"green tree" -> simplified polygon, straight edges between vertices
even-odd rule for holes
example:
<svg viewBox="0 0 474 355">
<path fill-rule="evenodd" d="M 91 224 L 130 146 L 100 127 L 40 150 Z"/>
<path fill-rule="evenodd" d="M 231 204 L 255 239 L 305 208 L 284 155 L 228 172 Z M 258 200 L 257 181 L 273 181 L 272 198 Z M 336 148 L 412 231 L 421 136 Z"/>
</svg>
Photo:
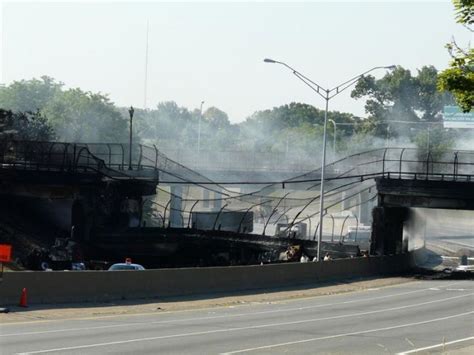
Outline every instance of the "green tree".
<svg viewBox="0 0 474 355">
<path fill-rule="evenodd" d="M 105 142 L 118 143 L 127 142 L 128 122 L 115 107 L 108 97 L 101 94 L 96 94 L 89 92 L 85 92 L 77 88 L 58 93 L 42 110 L 42 114 L 46 116 L 60 139 L 64 141 L 79 142 Z"/>
<path fill-rule="evenodd" d="M 323 131 L 324 117 L 324 111 L 316 108 L 311 105 L 300 103 L 289 103 L 291 104 L 275 107 L 271 110 L 257 111 L 244 122 L 240 124 L 241 136 L 245 142 L 244 146 L 262 151 L 266 151 L 271 150 L 283 152 L 296 149 L 299 151 L 313 152 L 320 147 Z M 338 143 L 345 140 L 353 133 L 353 126 L 350 124 L 356 124 L 359 120 L 351 114 L 343 113 L 336 111 L 330 111 L 327 118 L 338 123 L 349 124 L 337 126 L 337 137 Z M 334 137 L 334 127 L 330 122 L 328 125 L 328 134 L 331 139 Z"/>
<path fill-rule="evenodd" d="M 208 122 L 209 126 L 211 129 L 220 130 L 224 130 L 230 126 L 230 122 L 227 114 L 223 111 L 215 107 L 209 107 L 203 114 L 203 118 Z"/>
<path fill-rule="evenodd" d="M 435 127 L 429 130 L 425 130 L 418 134 L 415 138 L 415 142 L 419 148 L 423 150 L 427 150 L 431 151 L 434 160 L 440 158 L 444 152 L 449 149 L 454 145 L 455 139 L 453 131 L 447 131 L 441 127 Z"/>
<path fill-rule="evenodd" d="M 39 79 L 15 81 L 7 87 L 0 88 L 0 107 L 6 110 L 10 110 L 14 112 L 35 112 L 40 111 L 59 93 L 60 93 L 64 84 L 60 82 L 56 82 L 54 79 L 47 76 L 43 76 Z"/>
<path fill-rule="evenodd" d="M 359 81 L 350 96 L 357 99 L 368 96 L 365 107 L 366 111 L 369 115 L 369 119 L 364 121 L 360 128 L 362 132 L 374 134 L 379 137 L 386 137 L 390 126 L 390 136 L 405 135 L 410 136 L 410 125 L 397 123 L 396 121 L 421 122 L 438 122 L 441 118 L 440 113 L 444 105 L 452 101 L 446 93 L 438 92 L 436 87 L 437 79 L 437 70 L 432 66 L 425 66 L 418 70 L 416 76 L 412 76 L 410 71 L 399 66 L 393 71 L 387 74 L 382 78 L 377 80 L 372 76 L 366 76 Z"/>
<path fill-rule="evenodd" d="M 51 126 L 47 121 L 45 117 L 38 112 L 34 113 L 28 112 L 14 112 L 7 110 L 0 109 L 0 140 L 14 139 L 17 140 L 27 140 L 46 141 L 54 138 L 54 132 Z"/>
<path fill-rule="evenodd" d="M 471 111 L 474 106 L 474 49 L 470 48 L 464 49 L 459 46 L 454 39 L 446 46 L 452 58 L 449 68 L 440 73 L 438 83 L 439 90 L 450 91 L 454 96 L 458 105 L 459 105 L 465 113 Z M 452 0 L 455 7 L 457 22 L 467 27 L 469 31 L 473 32 L 472 26 L 474 23 L 474 0 Z"/>
<path fill-rule="evenodd" d="M 16 81 L 6 87 L 0 88 L 0 107 L 15 112 L 35 112 L 35 114 L 28 114 L 28 119 L 19 120 L 18 122 L 30 122 L 26 125 L 35 132 L 39 132 L 46 127 L 52 127 L 58 139 L 63 141 L 102 142 L 125 142 L 127 137 L 127 122 L 110 101 L 107 96 L 97 93 L 85 92 L 79 89 L 63 90 L 64 84 L 47 76 L 43 76 L 38 79 Z M 43 137 L 53 137 L 44 133 L 38 133 Z"/>
</svg>

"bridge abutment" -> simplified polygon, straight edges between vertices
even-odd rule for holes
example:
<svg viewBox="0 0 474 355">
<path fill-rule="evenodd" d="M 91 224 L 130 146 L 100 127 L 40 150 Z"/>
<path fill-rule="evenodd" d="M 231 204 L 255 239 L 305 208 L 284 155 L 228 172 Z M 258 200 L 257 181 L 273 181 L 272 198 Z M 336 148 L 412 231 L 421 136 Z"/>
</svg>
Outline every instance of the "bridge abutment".
<svg viewBox="0 0 474 355">
<path fill-rule="evenodd" d="M 373 217 L 371 243 L 371 254 L 376 255 L 391 255 L 406 252 L 407 247 L 403 242 L 403 226 L 409 215 L 409 209 L 404 207 L 381 207 L 379 206 L 374 208 L 372 213 Z"/>
</svg>

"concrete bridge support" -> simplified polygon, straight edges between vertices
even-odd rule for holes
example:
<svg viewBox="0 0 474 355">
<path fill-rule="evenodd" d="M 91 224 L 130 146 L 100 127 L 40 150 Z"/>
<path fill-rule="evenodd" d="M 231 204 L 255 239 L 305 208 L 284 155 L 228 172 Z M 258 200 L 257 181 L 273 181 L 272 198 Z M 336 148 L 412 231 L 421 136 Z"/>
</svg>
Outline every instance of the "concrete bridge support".
<svg viewBox="0 0 474 355">
<path fill-rule="evenodd" d="M 213 210 L 216 211 L 220 211 L 222 207 L 222 200 L 223 196 L 220 193 L 216 192 L 215 191 L 214 196 L 215 200 L 213 206 Z"/>
<path fill-rule="evenodd" d="M 90 206 L 85 199 L 77 198 L 72 202 L 71 215 L 71 237 L 78 241 L 89 241 L 92 227 L 94 223 L 94 215 L 93 210 Z"/>
<path fill-rule="evenodd" d="M 367 191 L 362 191 L 358 196 L 358 204 L 359 202 L 358 211 L 358 218 L 360 223 L 366 225 L 370 225 L 371 219 L 371 206 L 372 208 L 370 201 L 368 201 L 369 197 L 369 192 Z"/>
<path fill-rule="evenodd" d="M 342 192 L 342 196 L 341 197 L 342 201 L 341 205 L 342 209 L 342 211 L 348 210 L 350 207 L 350 199 L 347 198 L 347 194 L 346 192 Z"/>
<path fill-rule="evenodd" d="M 183 192 L 182 190 L 182 186 L 178 185 L 171 185 L 171 200 L 170 204 L 169 223 L 169 227 L 183 227 L 183 216 L 181 212 L 182 208 L 182 196 Z"/>
<path fill-rule="evenodd" d="M 407 252 L 407 247 L 403 242 L 403 226 L 409 215 L 409 209 L 404 207 L 374 207 L 372 215 L 373 215 L 371 244 L 371 255 L 390 255 L 403 252 Z"/>
</svg>

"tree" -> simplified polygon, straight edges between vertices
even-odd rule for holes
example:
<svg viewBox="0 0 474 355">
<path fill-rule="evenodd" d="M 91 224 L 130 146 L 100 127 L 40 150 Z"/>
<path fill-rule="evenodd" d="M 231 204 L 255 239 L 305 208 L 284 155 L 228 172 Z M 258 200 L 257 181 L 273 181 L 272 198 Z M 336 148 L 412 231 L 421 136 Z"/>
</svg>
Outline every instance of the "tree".
<svg viewBox="0 0 474 355">
<path fill-rule="evenodd" d="M 378 80 L 369 75 L 360 80 L 350 95 L 357 99 L 368 96 L 365 107 L 369 117 L 360 128 L 364 133 L 371 133 L 379 137 L 386 137 L 390 126 L 391 135 L 402 135 L 409 136 L 410 125 L 405 124 L 399 124 L 393 121 L 422 122 L 436 122 L 440 120 L 440 114 L 444 105 L 452 100 L 446 93 L 438 92 L 436 88 L 437 78 L 437 70 L 432 66 L 425 66 L 418 70 L 416 76 L 412 76 L 410 71 L 399 66 L 395 70 Z"/>
<path fill-rule="evenodd" d="M 300 103 L 292 103 L 268 110 L 257 111 L 244 122 L 240 124 L 241 135 L 246 142 L 244 146 L 262 151 L 266 151 L 270 150 L 281 151 L 293 150 L 312 152 L 320 148 L 323 131 L 324 117 L 324 111 L 316 108 L 311 105 Z M 345 125 L 337 126 L 337 138 L 339 142 L 345 140 L 352 133 L 353 129 L 350 124 L 356 124 L 358 119 L 351 114 L 343 113 L 336 111 L 330 111 L 327 118 L 339 123 L 348 123 L 349 125 Z M 328 124 L 328 134 L 334 136 L 334 125 Z"/>
<path fill-rule="evenodd" d="M 211 129 L 220 130 L 226 129 L 230 126 L 230 122 L 227 114 L 223 111 L 215 107 L 209 107 L 203 114 L 203 118 L 208 122 Z"/>
<path fill-rule="evenodd" d="M 100 142 L 121 143 L 127 141 L 128 126 L 128 122 L 115 107 L 108 97 L 101 94 L 96 94 L 89 92 L 85 92 L 77 88 L 58 93 L 42 110 L 42 114 L 46 116 L 60 139 L 64 141 L 79 142 Z"/>
<path fill-rule="evenodd" d="M 433 128 L 429 130 L 424 130 L 415 137 L 415 142 L 417 146 L 421 151 L 419 154 L 419 157 L 423 157 L 425 153 L 423 152 L 430 150 L 432 157 L 435 161 L 439 159 L 448 149 L 452 148 L 455 139 L 453 131 L 447 131 L 443 128 L 438 126 Z"/>
<path fill-rule="evenodd" d="M 54 138 L 54 131 L 47 121 L 45 117 L 38 112 L 34 113 L 28 112 L 13 112 L 10 110 L 6 110 L 0 109 L 0 140 L 14 139 L 15 140 L 26 140 L 47 141 Z"/>
<path fill-rule="evenodd" d="M 446 46 L 452 58 L 449 68 L 440 73 L 438 83 L 439 90 L 443 90 L 450 91 L 454 96 L 458 105 L 459 105 L 465 113 L 471 111 L 474 106 L 474 49 L 470 48 L 464 49 L 459 46 L 454 39 Z M 456 18 L 457 22 L 464 25 L 469 31 L 473 32 L 472 26 L 474 23 L 474 1 L 470 0 L 453 0 L 456 12 Z"/>
<path fill-rule="evenodd" d="M 40 133 L 47 128 L 52 128 L 57 135 L 57 139 L 65 141 L 100 142 L 125 142 L 127 137 L 127 121 L 117 110 L 108 97 L 99 93 L 85 92 L 79 89 L 64 90 L 64 84 L 47 76 L 43 76 L 39 79 L 15 81 L 10 85 L 0 89 L 0 107 L 15 112 L 21 112 L 26 118 L 16 120 L 34 131 L 31 137 L 35 137 L 36 132 L 40 137 L 47 137 L 52 138 L 52 134 Z"/>
<path fill-rule="evenodd" d="M 134 116 L 134 124 L 136 131 L 145 141 L 151 144 L 157 144 L 169 146 L 175 148 L 180 148 L 188 139 L 193 125 L 197 126 L 197 117 L 186 108 L 178 106 L 176 102 L 173 101 L 159 102 L 156 108 L 147 110 L 137 109 Z M 119 109 L 126 114 L 128 107 Z"/>
<path fill-rule="evenodd" d="M 40 111 L 59 93 L 60 93 L 64 84 L 60 82 L 56 82 L 54 79 L 47 76 L 43 76 L 39 79 L 15 81 L 8 86 L 0 89 L 0 107 L 6 110 L 10 110 L 14 112 L 35 112 Z"/>
</svg>

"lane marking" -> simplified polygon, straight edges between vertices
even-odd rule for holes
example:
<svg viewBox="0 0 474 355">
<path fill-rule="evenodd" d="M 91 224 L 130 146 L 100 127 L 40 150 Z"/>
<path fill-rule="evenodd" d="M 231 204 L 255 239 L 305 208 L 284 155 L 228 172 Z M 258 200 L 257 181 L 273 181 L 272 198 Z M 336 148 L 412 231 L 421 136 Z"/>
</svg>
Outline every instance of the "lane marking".
<svg viewBox="0 0 474 355">
<path fill-rule="evenodd" d="M 434 349 L 436 348 L 454 344 L 471 340 L 474 340 L 474 336 L 470 336 L 472 337 L 469 337 L 452 341 L 438 344 L 421 348 L 414 349 L 409 351 L 399 353 L 396 355 L 401 355 L 414 353 L 427 350 Z"/>
<path fill-rule="evenodd" d="M 438 303 L 474 295 L 474 293 L 471 294 L 463 295 L 415 304 L 371 311 L 321 318 L 316 318 L 296 321 L 264 324 L 242 327 L 219 329 L 206 331 L 160 336 L 155 337 L 141 338 L 118 341 L 74 346 L 70 347 L 49 349 L 34 351 L 19 353 L 17 354 L 35 354 L 60 351 L 81 349 L 130 343 L 137 342 L 182 337 L 220 333 L 273 327 L 308 323 L 345 318 L 350 317 L 362 316 L 379 313 L 410 308 L 417 307 L 428 304 Z M 474 313 L 474 311 L 472 311 L 465 314 Z"/>
<path fill-rule="evenodd" d="M 208 317 L 199 317 L 180 319 L 143 322 L 137 323 L 123 323 L 112 325 L 85 327 L 81 327 L 42 331 L 37 331 L 16 333 L 0 334 L 0 337 L 31 335 L 36 335 L 56 333 L 72 332 L 86 330 L 90 330 L 138 326 L 148 324 L 161 324 L 207 320 L 238 317 L 244 317 L 250 315 L 255 315 L 301 311 L 325 307 L 356 303 L 367 301 L 371 301 L 398 296 L 402 296 L 429 290 L 430 289 L 421 289 L 402 293 L 388 295 L 341 302 L 308 306 L 261 311 L 235 314 L 227 314 Z M 458 282 L 452 283 L 450 285 L 458 283 Z M 158 314 L 163 315 L 164 313 Z"/>
<path fill-rule="evenodd" d="M 382 331 L 397 329 L 407 327 L 419 325 L 451 319 L 461 317 L 472 314 L 474 314 L 474 311 L 470 311 L 470 312 L 458 314 L 453 315 L 419 322 L 403 324 L 395 326 L 380 328 L 366 330 L 348 333 L 344 333 L 335 335 L 313 338 L 290 342 L 269 345 L 252 348 L 243 349 L 229 352 L 222 353 L 219 355 L 228 355 L 259 350 L 291 345 L 311 342 L 321 340 L 331 339 L 350 336 L 371 333 Z"/>
<path fill-rule="evenodd" d="M 154 316 L 158 315 L 191 312 L 231 308 L 244 307 L 249 304 L 239 304 L 230 306 L 227 305 L 201 308 L 170 311 L 166 311 L 155 314 L 150 314 L 150 312 L 144 313 L 120 314 L 74 318 L 29 321 L 17 322 L 5 324 L 1 324 L 2 327 L 9 326 L 14 326 L 28 324 L 47 323 L 71 321 L 92 320 L 108 319 L 110 318 L 140 316 Z M 349 294 L 359 293 L 364 293 L 366 289 L 361 290 L 353 290 L 348 292 L 340 293 L 333 295 L 324 295 L 301 297 L 293 299 L 286 299 L 278 300 L 274 302 L 276 304 L 285 302 L 286 303 L 303 301 L 305 300 L 320 299 L 324 297 L 333 297 L 346 296 Z M 421 281 L 415 281 L 404 283 L 384 286 L 383 289 L 397 288 L 402 285 L 415 285 L 423 282 Z M 418 292 L 425 291 L 428 289 L 422 289 L 413 291 L 381 297 L 391 297 L 399 295 L 403 295 Z M 463 281 L 459 281 L 457 282 L 448 284 L 447 286 L 454 285 Z M 366 300 L 372 300 L 371 298 Z"/>
</svg>

